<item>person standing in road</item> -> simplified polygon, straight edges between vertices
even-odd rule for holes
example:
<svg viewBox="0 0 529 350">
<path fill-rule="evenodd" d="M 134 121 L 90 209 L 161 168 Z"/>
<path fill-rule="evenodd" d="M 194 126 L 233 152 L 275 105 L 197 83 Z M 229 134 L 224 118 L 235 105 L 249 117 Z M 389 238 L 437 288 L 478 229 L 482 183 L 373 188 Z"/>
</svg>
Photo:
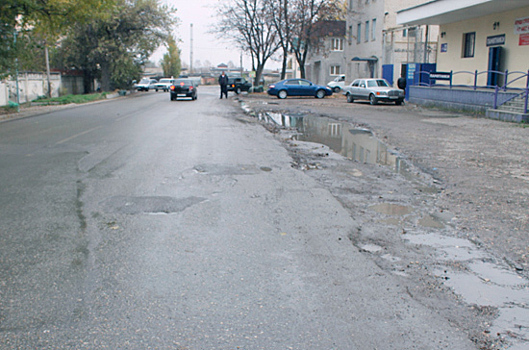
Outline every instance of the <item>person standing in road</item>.
<svg viewBox="0 0 529 350">
<path fill-rule="evenodd" d="M 221 89 L 220 93 L 220 98 L 221 100 L 224 94 L 225 98 L 228 98 L 228 91 L 227 87 L 228 83 L 228 77 L 223 70 L 221 74 L 219 77 L 218 81 Z"/>
</svg>

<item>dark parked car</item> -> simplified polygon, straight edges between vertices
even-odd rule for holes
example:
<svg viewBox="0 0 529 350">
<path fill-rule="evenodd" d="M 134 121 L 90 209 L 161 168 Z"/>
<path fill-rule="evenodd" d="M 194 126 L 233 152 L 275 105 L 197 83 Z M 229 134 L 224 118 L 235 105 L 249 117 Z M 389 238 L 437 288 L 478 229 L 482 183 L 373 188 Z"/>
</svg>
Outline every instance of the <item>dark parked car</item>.
<svg viewBox="0 0 529 350">
<path fill-rule="evenodd" d="M 178 78 L 180 79 L 175 79 L 173 83 L 170 87 L 170 97 L 171 101 L 177 100 L 180 97 L 184 97 L 191 98 L 191 100 L 196 100 L 198 97 L 197 93 L 198 87 L 197 83 L 191 79 L 182 79 Z"/>
<path fill-rule="evenodd" d="M 389 102 L 393 102 L 398 105 L 402 104 L 404 100 L 404 91 L 399 89 L 393 88 L 390 85 L 385 79 L 357 79 L 348 86 L 344 87 L 343 92 L 347 99 L 347 102 L 352 103 L 356 100 L 368 100 L 372 105 L 376 105 L 380 101 Z"/>
<path fill-rule="evenodd" d="M 236 93 L 236 94 L 240 94 L 243 91 L 249 91 L 252 86 L 253 85 L 244 78 L 238 78 L 240 77 L 236 78 L 229 78 L 228 81 L 228 91 L 232 91 Z"/>
<path fill-rule="evenodd" d="M 323 98 L 326 96 L 331 96 L 333 92 L 331 89 L 325 86 L 315 84 L 307 80 L 303 79 L 288 79 L 269 85 L 268 94 L 271 95 L 276 96 L 282 100 L 288 96 L 313 96 L 317 98 Z"/>
</svg>

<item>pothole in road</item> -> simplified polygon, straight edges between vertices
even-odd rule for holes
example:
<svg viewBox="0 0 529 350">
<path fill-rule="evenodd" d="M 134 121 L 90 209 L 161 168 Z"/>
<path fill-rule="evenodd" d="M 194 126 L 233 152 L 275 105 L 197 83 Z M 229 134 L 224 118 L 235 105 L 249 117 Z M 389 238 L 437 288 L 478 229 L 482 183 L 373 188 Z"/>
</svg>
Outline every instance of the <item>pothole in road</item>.
<svg viewBox="0 0 529 350">
<path fill-rule="evenodd" d="M 444 284 L 451 288 L 469 304 L 483 307 L 499 309 L 499 316 L 493 323 L 490 331 L 494 334 L 498 334 L 507 339 L 513 344 L 512 349 L 527 349 L 529 334 L 529 281 L 498 262 L 491 256 L 481 250 L 472 242 L 463 238 L 448 237 L 437 234 L 421 234 L 417 235 L 407 235 L 403 238 L 412 244 L 433 247 L 437 252 L 437 266 L 444 268 L 434 270 L 436 277 L 441 278 Z M 457 263 L 458 269 L 451 268 L 453 261 Z"/>
<path fill-rule="evenodd" d="M 381 203 L 383 204 L 379 204 L 371 206 L 368 208 L 376 212 L 383 214 L 390 215 L 401 216 L 409 214 L 413 212 L 413 210 L 411 207 L 400 205 L 388 203 Z"/>
<path fill-rule="evenodd" d="M 168 214 L 170 213 L 181 212 L 187 208 L 207 200 L 205 198 L 197 197 L 176 198 L 172 197 L 160 196 L 132 197 L 128 196 L 115 196 L 107 199 L 102 203 L 106 211 L 111 212 L 125 214 L 156 213 Z"/>
<path fill-rule="evenodd" d="M 193 169 L 197 174 L 217 175 L 221 176 L 232 175 L 255 175 L 260 173 L 260 171 L 269 172 L 273 170 L 269 167 L 264 166 L 259 168 L 254 165 L 245 164 L 239 165 L 208 164 L 202 164 L 196 165 Z"/>
</svg>

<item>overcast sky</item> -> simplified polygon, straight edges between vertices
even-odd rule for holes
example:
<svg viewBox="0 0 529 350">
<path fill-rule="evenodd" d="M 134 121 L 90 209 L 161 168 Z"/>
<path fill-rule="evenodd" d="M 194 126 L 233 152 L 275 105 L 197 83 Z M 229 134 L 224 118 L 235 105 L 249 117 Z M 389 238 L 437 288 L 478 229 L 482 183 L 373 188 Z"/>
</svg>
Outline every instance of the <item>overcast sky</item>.
<svg viewBox="0 0 529 350">
<path fill-rule="evenodd" d="M 214 66 L 231 61 L 238 67 L 240 63 L 241 52 L 233 48 L 231 43 L 226 40 L 219 40 L 212 34 L 207 33 L 211 28 L 211 24 L 217 22 L 215 15 L 215 7 L 221 0 L 160 0 L 161 4 L 166 4 L 177 9 L 176 15 L 180 20 L 180 24 L 174 32 L 176 39 L 181 41 L 177 44 L 181 50 L 181 60 L 189 65 L 191 48 L 190 43 L 190 38 L 191 34 L 190 25 L 193 24 L 193 63 L 199 60 L 203 62 L 207 60 Z M 166 51 L 165 47 L 161 47 L 152 55 L 151 60 L 157 63 L 162 59 L 163 55 Z M 251 65 L 250 58 L 243 55 L 243 67 L 250 69 Z M 224 2 L 229 0 L 222 0 Z"/>
</svg>

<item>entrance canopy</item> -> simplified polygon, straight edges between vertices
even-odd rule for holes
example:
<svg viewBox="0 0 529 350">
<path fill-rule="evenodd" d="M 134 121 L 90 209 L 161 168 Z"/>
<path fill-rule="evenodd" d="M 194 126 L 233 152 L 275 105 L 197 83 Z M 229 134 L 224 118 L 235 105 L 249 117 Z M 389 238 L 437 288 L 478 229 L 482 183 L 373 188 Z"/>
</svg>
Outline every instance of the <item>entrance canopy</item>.
<svg viewBox="0 0 529 350">
<path fill-rule="evenodd" d="M 440 25 L 458 22 L 480 17 L 486 16 L 491 14 L 504 12 L 528 6 L 528 0 L 461 0 L 455 1 L 435 0 L 430 2 L 403 10 L 397 12 L 397 24 L 404 25 Z"/>
</svg>

